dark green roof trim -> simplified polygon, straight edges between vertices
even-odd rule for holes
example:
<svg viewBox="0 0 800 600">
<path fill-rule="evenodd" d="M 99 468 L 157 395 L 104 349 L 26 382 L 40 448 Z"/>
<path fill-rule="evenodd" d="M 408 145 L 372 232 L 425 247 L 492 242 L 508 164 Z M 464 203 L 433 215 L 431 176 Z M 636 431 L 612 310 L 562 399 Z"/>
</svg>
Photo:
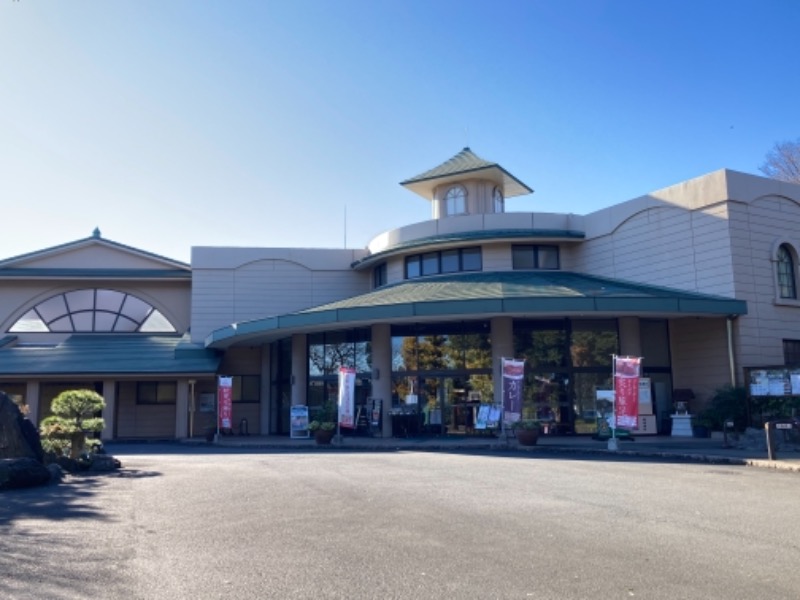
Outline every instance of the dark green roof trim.
<svg viewBox="0 0 800 600">
<path fill-rule="evenodd" d="M 186 338 L 179 335 L 103 334 L 83 334 L 72 336 L 56 346 L 40 346 L 32 347 L 19 345 L 8 348 L 0 348 L 0 377 L 113 375 L 209 375 L 217 372 L 221 359 L 221 353 L 196 344 L 189 343 Z"/>
<path fill-rule="evenodd" d="M 597 313 L 697 315 L 718 316 L 747 314 L 746 301 L 563 271 L 506 271 L 499 272 L 462 273 L 409 280 L 380 288 L 369 293 L 291 314 L 235 324 L 212 332 L 206 339 L 206 347 L 222 346 L 256 336 L 282 333 L 287 336 L 295 330 L 418 318 L 500 315 Z"/>
<path fill-rule="evenodd" d="M 352 263 L 351 268 L 355 269 L 364 268 L 393 255 L 422 247 L 434 247 L 438 245 L 448 245 L 456 243 L 471 243 L 481 241 L 507 241 L 512 239 L 529 240 L 545 240 L 568 239 L 581 240 L 585 239 L 585 232 L 573 230 L 539 229 L 495 229 L 491 230 L 477 230 L 424 237 L 395 245 L 390 248 L 370 255 Z"/>
<path fill-rule="evenodd" d="M 104 269 L 82 268 L 0 268 L 0 278 L 9 279 L 19 278 L 76 279 L 170 279 L 191 280 L 191 272 L 177 269 Z"/>
</svg>

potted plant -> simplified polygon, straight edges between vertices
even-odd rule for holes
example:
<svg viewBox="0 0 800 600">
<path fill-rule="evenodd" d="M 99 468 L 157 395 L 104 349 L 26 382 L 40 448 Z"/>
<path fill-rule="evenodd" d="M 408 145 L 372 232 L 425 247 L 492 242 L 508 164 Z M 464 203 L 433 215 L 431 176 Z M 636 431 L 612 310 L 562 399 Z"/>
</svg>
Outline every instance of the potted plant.
<svg viewBox="0 0 800 600">
<path fill-rule="evenodd" d="M 541 428 L 540 421 L 533 419 L 520 419 L 512 424 L 512 428 L 519 444 L 523 446 L 532 446 L 537 444 Z"/>
<path fill-rule="evenodd" d="M 714 420 L 709 415 L 701 414 L 692 418 L 692 428 L 693 436 L 699 438 L 705 438 L 710 437 L 711 431 L 714 426 Z"/>
<path fill-rule="evenodd" d="M 308 428 L 313 434 L 317 444 L 326 445 L 331 443 L 335 431 L 336 425 L 333 421 L 323 421 L 315 420 L 310 422 Z"/>
</svg>

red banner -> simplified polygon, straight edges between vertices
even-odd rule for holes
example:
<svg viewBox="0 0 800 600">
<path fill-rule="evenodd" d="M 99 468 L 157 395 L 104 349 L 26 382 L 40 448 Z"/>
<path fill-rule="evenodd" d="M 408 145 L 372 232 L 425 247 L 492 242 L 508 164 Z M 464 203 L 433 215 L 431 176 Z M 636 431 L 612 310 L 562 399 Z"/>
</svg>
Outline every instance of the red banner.
<svg viewBox="0 0 800 600">
<path fill-rule="evenodd" d="M 637 428 L 638 424 L 639 384 L 641 357 L 614 357 L 614 382 L 616 427 Z"/>
<path fill-rule="evenodd" d="M 232 429 L 232 377 L 224 377 L 220 376 L 218 379 L 218 427 L 221 429 Z"/>
</svg>

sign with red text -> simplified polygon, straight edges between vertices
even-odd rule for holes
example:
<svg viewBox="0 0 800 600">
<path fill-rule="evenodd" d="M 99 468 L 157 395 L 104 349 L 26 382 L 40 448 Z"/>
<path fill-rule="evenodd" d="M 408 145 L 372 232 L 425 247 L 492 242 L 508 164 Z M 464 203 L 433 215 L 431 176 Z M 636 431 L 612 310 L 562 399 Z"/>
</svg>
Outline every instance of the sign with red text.
<svg viewBox="0 0 800 600">
<path fill-rule="evenodd" d="M 639 398 L 639 385 L 641 358 L 637 357 L 620 357 L 614 356 L 614 386 L 616 427 L 636 428 L 638 424 Z"/>
</svg>

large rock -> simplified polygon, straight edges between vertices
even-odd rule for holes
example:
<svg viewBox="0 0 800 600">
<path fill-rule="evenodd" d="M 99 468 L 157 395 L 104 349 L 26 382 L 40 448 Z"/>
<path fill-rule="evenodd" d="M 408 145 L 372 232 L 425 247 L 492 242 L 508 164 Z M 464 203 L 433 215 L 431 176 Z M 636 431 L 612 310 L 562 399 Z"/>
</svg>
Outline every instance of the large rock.
<svg viewBox="0 0 800 600">
<path fill-rule="evenodd" d="M 50 471 L 40 462 L 32 458 L 26 457 L 24 458 L 10 458 L 0 459 L 0 491 L 4 490 L 37 486 L 48 483 L 51 477 Z"/>
<path fill-rule="evenodd" d="M 0 458 L 21 458 L 26 457 L 42 462 L 43 456 L 41 442 L 35 425 L 23 416 L 18 406 L 6 393 L 0 391 Z"/>
</svg>

